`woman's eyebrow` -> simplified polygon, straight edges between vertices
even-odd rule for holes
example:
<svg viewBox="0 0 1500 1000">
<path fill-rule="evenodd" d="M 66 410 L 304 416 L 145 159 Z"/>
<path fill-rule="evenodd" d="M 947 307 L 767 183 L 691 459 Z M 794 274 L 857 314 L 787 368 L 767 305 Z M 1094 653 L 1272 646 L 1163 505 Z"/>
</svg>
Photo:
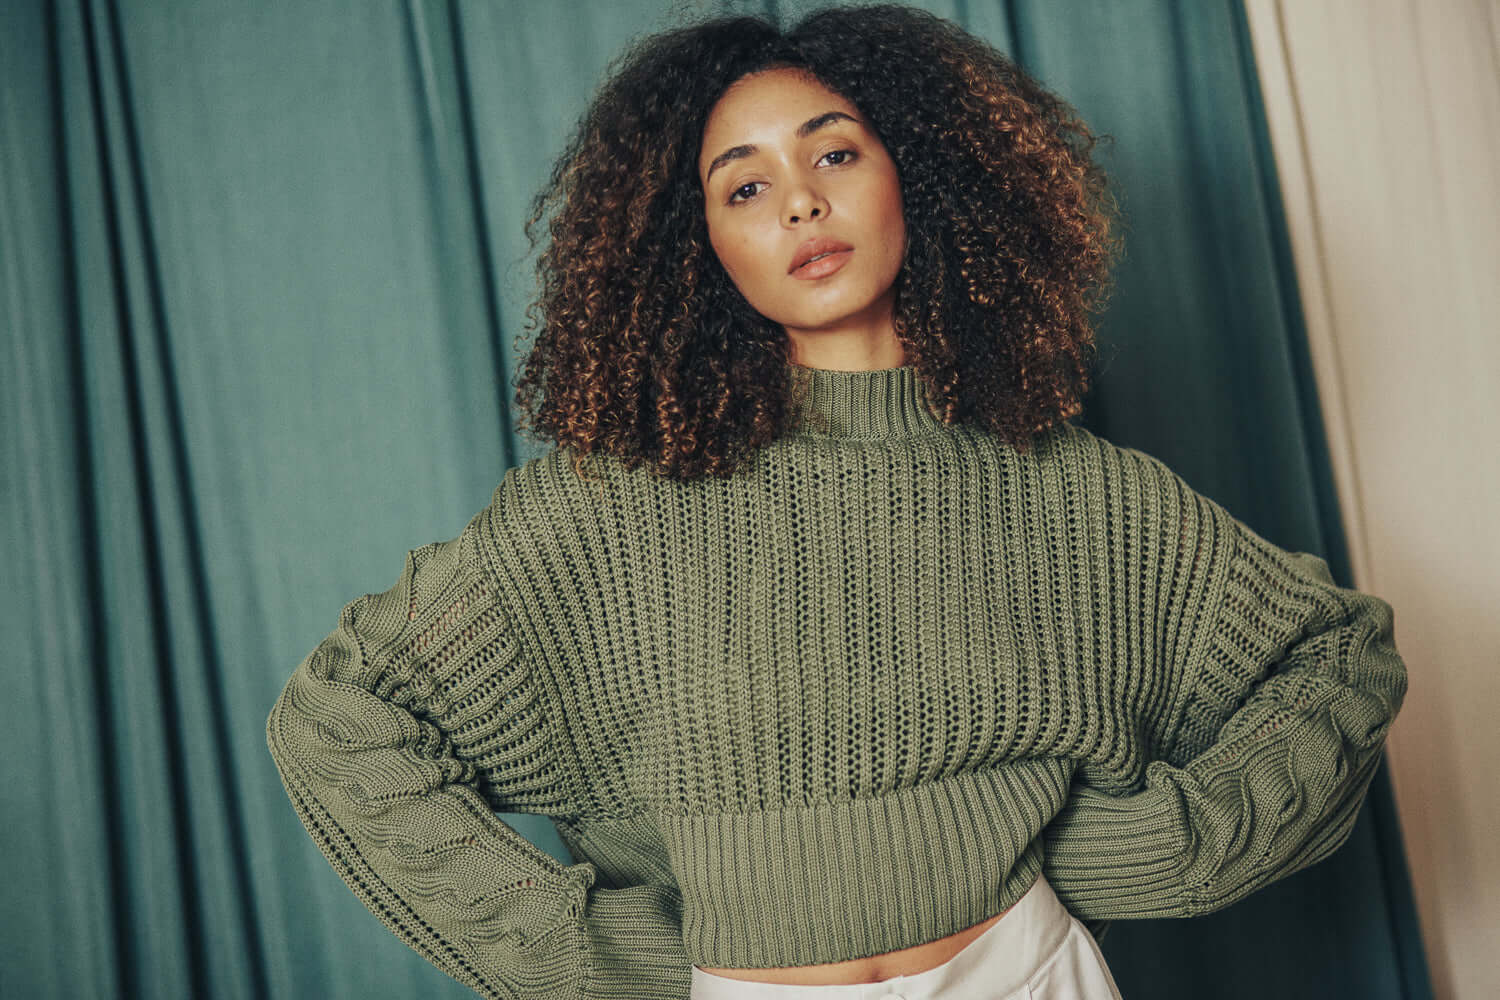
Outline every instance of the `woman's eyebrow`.
<svg viewBox="0 0 1500 1000">
<path fill-rule="evenodd" d="M 816 116 L 803 123 L 794 131 L 798 139 L 804 138 L 821 128 L 840 119 L 847 120 L 859 125 L 864 125 L 861 121 L 853 116 L 839 110 L 831 110 Z M 758 147 L 752 144 L 733 146 L 720 154 L 710 164 L 704 180 L 705 186 L 715 170 L 724 163 L 749 156 L 758 151 Z"/>
</svg>

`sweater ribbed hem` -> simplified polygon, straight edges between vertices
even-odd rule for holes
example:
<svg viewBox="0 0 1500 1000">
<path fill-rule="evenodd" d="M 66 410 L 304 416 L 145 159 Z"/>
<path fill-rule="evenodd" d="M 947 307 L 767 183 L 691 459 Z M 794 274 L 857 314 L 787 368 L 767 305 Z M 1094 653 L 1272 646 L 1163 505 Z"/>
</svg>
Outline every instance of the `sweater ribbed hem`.
<svg viewBox="0 0 1500 1000">
<path fill-rule="evenodd" d="M 828 963 L 914 946 L 960 931 L 1000 912 L 1021 897 L 1041 871 L 1040 844 L 1034 835 L 1065 801 L 1071 770 L 1065 762 L 1045 759 L 959 775 L 875 798 L 727 814 L 660 817 L 660 825 L 683 892 L 683 942 L 691 963 L 705 967 L 765 968 Z"/>
</svg>

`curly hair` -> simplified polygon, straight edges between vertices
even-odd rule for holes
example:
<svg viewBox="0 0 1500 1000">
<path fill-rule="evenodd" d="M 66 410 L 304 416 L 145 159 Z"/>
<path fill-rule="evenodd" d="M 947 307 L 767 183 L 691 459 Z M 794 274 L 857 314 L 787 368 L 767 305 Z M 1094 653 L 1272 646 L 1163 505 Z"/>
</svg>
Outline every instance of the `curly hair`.
<svg viewBox="0 0 1500 1000">
<path fill-rule="evenodd" d="M 1119 247 L 1114 225 L 1118 209 L 1103 172 L 1090 156 L 1097 139 L 1071 108 L 991 45 L 936 15 L 897 4 L 818 9 L 785 32 L 761 17 L 722 17 L 649 35 L 618 56 L 531 207 L 524 233 L 535 250 L 535 225 L 554 207 L 548 244 L 536 263 L 540 295 L 526 310 L 529 330 L 544 315 L 516 391 L 523 422 L 573 452 L 576 471 L 595 452 L 676 480 L 727 475 L 795 424 L 798 390 L 786 331 L 749 307 L 710 245 L 697 161 L 707 120 L 718 99 L 739 78 L 768 68 L 797 67 L 855 105 L 866 117 L 897 165 L 909 243 L 896 282 L 894 325 L 898 339 L 944 424 L 975 423 L 1024 452 L 1033 435 L 1080 412 L 1095 353 L 1092 314 L 1104 308 Z"/>
</svg>

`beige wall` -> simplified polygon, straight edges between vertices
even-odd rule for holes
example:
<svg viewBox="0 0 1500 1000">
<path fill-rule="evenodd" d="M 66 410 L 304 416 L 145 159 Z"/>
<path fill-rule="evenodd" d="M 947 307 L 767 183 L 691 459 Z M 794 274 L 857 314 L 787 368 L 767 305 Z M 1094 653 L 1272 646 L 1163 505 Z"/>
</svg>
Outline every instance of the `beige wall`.
<svg viewBox="0 0 1500 1000">
<path fill-rule="evenodd" d="M 1250 22 L 1358 587 L 1387 598 L 1396 609 L 1396 641 L 1411 671 L 1408 698 L 1390 736 L 1389 759 L 1435 992 L 1439 998 L 1500 998 L 1500 290 L 1500 10 L 1487 0 L 1246 0 Z"/>
</svg>

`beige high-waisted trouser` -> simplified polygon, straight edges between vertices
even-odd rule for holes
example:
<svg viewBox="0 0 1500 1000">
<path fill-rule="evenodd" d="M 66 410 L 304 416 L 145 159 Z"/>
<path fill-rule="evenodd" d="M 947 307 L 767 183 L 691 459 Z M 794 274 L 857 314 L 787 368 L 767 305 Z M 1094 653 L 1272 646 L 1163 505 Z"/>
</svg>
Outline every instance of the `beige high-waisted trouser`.
<svg viewBox="0 0 1500 1000">
<path fill-rule="evenodd" d="M 807 986 L 758 983 L 727 978 L 692 967 L 690 1000 L 1122 1000 L 1093 935 L 1063 906 L 1043 876 L 1023 896 L 1001 919 L 943 964 L 915 975 L 898 975 L 876 983 Z"/>
</svg>

